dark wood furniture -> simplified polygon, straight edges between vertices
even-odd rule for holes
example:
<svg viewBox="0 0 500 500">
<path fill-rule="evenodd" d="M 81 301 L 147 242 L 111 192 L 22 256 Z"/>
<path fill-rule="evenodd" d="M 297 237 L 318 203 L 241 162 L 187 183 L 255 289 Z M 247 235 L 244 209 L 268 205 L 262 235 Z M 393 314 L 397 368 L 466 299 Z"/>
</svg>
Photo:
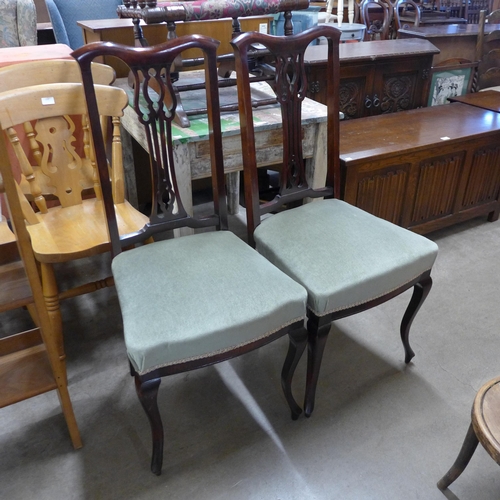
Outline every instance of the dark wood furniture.
<svg viewBox="0 0 500 500">
<path fill-rule="evenodd" d="M 343 199 L 378 216 L 419 233 L 426 233 L 476 216 L 487 215 L 490 222 L 498 219 L 500 208 L 500 114 L 460 103 L 453 103 L 394 114 L 342 122 L 340 148 L 344 190 Z"/>
<path fill-rule="evenodd" d="M 485 90 L 485 91 L 467 94 L 463 96 L 448 98 L 452 102 L 459 102 L 470 105 L 475 106 L 487 110 L 498 112 L 500 112 L 500 92 L 492 90 Z"/>
<path fill-rule="evenodd" d="M 365 41 L 382 40 L 386 40 L 391 38 L 391 34 L 390 30 L 394 12 L 392 5 L 389 1 L 381 0 L 363 0 L 359 6 L 360 10 L 361 22 L 365 24 L 367 28 L 365 32 Z"/>
<path fill-rule="evenodd" d="M 439 490 L 444 490 L 460 476 L 468 464 L 480 442 L 489 455 L 500 465 L 500 425 L 498 417 L 500 413 L 500 376 L 488 382 L 481 387 L 476 396 L 473 405 L 471 415 L 471 422 L 463 444 L 456 461 L 450 469 L 437 484 Z"/>
<path fill-rule="evenodd" d="M 427 40 L 439 49 L 439 53 L 435 55 L 433 64 L 458 57 L 468 59 L 472 61 L 476 60 L 476 46 L 478 34 L 478 24 L 460 24 L 462 25 L 436 26 L 422 26 L 399 30 L 398 35 L 398 39 L 410 39 L 414 38 Z M 500 29 L 499 25 L 488 25 L 484 28 L 486 33 Z"/>
<path fill-rule="evenodd" d="M 486 10 L 482 10 L 479 14 L 479 31 L 477 45 L 477 52 L 476 57 L 480 62 L 478 66 L 478 78 L 477 89 L 484 89 L 500 86 L 500 25 L 499 29 L 486 33 L 486 26 L 498 25 L 494 23 L 500 23 L 500 10 L 495 11 L 486 16 Z"/>
<path fill-rule="evenodd" d="M 110 41 L 134 47 L 134 29 L 132 19 L 120 19 L 115 19 L 77 21 L 78 25 L 82 28 L 85 44 L 97 41 Z M 232 19 L 214 19 L 209 21 L 196 21 L 180 22 L 176 24 L 176 32 L 178 36 L 201 33 L 221 41 L 218 50 L 218 55 L 227 54 L 233 52 L 229 44 L 232 33 Z M 142 20 L 140 24 L 146 39 L 150 45 L 161 44 L 167 40 L 168 30 L 166 23 L 146 25 Z M 269 32 L 271 16 L 252 16 L 241 18 L 240 22 L 242 31 L 260 30 Z M 114 68 L 118 77 L 127 77 L 127 69 L 125 64 L 111 58 L 105 62 Z M 185 57 L 193 57 L 200 54 L 196 51 L 188 51 Z"/>
<path fill-rule="evenodd" d="M 339 48 L 340 62 L 340 109 L 347 119 L 411 109 L 426 105 L 429 76 L 433 56 L 439 52 L 429 41 L 415 40 L 394 40 L 374 41 L 366 43 L 341 44 Z M 308 91 L 307 96 L 325 104 L 327 99 L 326 92 L 326 45 L 310 46 L 305 53 L 305 60 L 308 83 Z"/>
<path fill-rule="evenodd" d="M 81 68 L 102 192 L 113 256 L 112 268 L 122 314 L 125 344 L 139 399 L 150 421 L 153 445 L 151 468 L 156 475 L 161 473 L 164 441 L 163 426 L 157 403 L 157 394 L 162 377 L 214 364 L 251 351 L 285 335 L 289 335 L 289 350 L 282 370 L 282 386 L 294 419 L 302 412 L 291 393 L 291 378 L 307 342 L 304 326 L 306 292 L 302 287 L 281 272 L 227 229 L 222 139 L 216 58 L 217 41 L 201 35 L 191 35 L 148 48 L 125 47 L 110 43 L 101 43 L 83 47 L 73 53 Z M 104 142 L 91 71 L 91 60 L 102 56 L 118 57 L 129 66 L 134 79 L 134 109 L 147 140 L 150 161 L 141 165 L 143 174 L 152 180 L 150 217 L 141 230 L 119 236 Z M 188 49 L 198 49 L 205 57 L 205 95 L 208 105 L 208 143 L 201 155 L 209 157 L 212 175 L 213 212 L 191 217 L 184 206 L 183 187 L 178 181 L 176 156 L 173 149 L 172 126 L 176 103 L 171 83 L 174 61 Z M 158 241 L 122 252 L 126 248 L 160 233 L 184 227 L 213 229 L 198 234 Z M 164 105 L 166 93 L 170 96 L 170 105 Z M 152 87 L 160 90 L 159 94 L 151 92 Z"/>
<path fill-rule="evenodd" d="M 405 363 L 410 362 L 414 355 L 408 340 L 411 323 L 431 287 L 430 271 L 437 253 L 437 246 L 428 240 L 373 216 L 337 199 L 340 192 L 339 145 L 339 62 L 337 51 L 340 37 L 339 32 L 330 26 L 319 26 L 294 37 L 293 42 L 256 33 L 242 34 L 232 42 L 235 48 L 242 144 L 244 155 L 245 198 L 249 241 L 274 264 L 304 286 L 308 292 L 308 358 L 305 403 L 305 413 L 308 417 L 313 411 L 317 384 L 326 340 L 333 321 L 375 306 L 413 287 L 413 296 L 402 321 L 400 332 L 405 351 Z M 283 123 L 283 165 L 280 171 L 279 193 L 270 202 L 260 203 L 249 73 L 249 49 L 253 43 L 263 44 L 274 57 L 276 70 L 274 88 L 280 104 Z M 328 40 L 327 69 L 328 122 L 327 179 L 326 186 L 316 189 L 309 186 L 306 179 L 301 144 L 302 127 L 300 120 L 302 103 L 304 99 L 303 54 L 309 43 L 322 35 Z M 299 203 L 310 197 L 324 197 L 328 198 L 304 204 Z"/>
</svg>

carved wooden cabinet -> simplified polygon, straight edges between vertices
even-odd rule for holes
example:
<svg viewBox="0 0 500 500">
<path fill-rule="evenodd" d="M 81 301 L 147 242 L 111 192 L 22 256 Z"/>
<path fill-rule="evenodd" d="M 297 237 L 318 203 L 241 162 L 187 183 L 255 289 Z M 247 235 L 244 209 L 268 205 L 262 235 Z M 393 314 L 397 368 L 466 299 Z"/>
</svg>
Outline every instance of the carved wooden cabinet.
<svg viewBox="0 0 500 500">
<path fill-rule="evenodd" d="M 417 39 L 412 40 L 389 40 L 344 44 L 340 45 L 340 108 L 346 119 L 355 118 L 412 109 L 426 105 L 429 82 L 429 74 L 433 57 L 438 51 L 429 41 L 418 40 L 425 43 L 415 43 Z M 308 88 L 308 97 L 326 104 L 325 86 L 326 78 L 326 46 L 319 45 L 310 47 L 306 53 Z"/>
<path fill-rule="evenodd" d="M 420 233 L 426 233 L 463 220 L 481 215 L 488 215 L 488 220 L 497 220 L 500 210 L 500 114 L 464 104 L 450 104 L 341 122 L 340 147 L 342 171 L 342 199 L 387 220 Z"/>
</svg>

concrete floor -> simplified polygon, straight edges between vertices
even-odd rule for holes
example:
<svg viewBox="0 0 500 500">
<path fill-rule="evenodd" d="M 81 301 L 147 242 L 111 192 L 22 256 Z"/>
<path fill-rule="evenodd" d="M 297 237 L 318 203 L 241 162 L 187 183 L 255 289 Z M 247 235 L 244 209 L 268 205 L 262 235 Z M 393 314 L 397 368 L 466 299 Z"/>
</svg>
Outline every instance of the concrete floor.
<svg viewBox="0 0 500 500">
<path fill-rule="evenodd" d="M 435 484 L 455 460 L 468 426 L 473 397 L 483 383 L 500 374 L 500 359 L 498 286 L 500 274 L 500 222 L 488 223 L 481 218 L 429 235 L 441 248 L 433 273 L 434 287 L 415 321 L 410 338 L 417 357 L 405 367 L 398 327 L 409 297 L 408 293 L 372 310 L 337 322 L 331 331 L 324 358 L 314 415 L 292 422 L 280 388 L 279 375 L 287 344 L 286 339 L 227 363 L 164 379 L 158 398 L 166 432 L 163 474 L 158 478 L 149 471 L 150 449 L 150 427 L 135 395 L 122 340 L 120 317 L 114 289 L 104 290 L 64 302 L 63 309 L 70 393 L 84 442 L 84 448 L 73 452 L 54 392 L 0 410 L 0 499 L 207 499 L 303 500 L 312 499 L 461 499 L 488 500 L 500 498 L 500 472 L 497 465 L 480 446 L 463 475 L 443 495 Z M 81 274 L 90 273 L 107 267 L 107 260 L 94 260 L 74 269 Z M 296 374 L 295 392 L 300 401 L 304 390 L 305 357 Z M 2 322 L 4 331 L 18 319 Z"/>
</svg>

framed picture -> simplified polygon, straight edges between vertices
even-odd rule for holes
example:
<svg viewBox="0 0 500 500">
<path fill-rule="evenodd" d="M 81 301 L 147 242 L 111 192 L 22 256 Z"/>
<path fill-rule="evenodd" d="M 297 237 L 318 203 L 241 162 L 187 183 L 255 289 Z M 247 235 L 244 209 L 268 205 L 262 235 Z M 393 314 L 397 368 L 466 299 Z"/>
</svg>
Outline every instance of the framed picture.
<svg viewBox="0 0 500 500">
<path fill-rule="evenodd" d="M 472 62 L 462 63 L 446 66 L 446 60 L 438 66 L 431 68 L 431 80 L 427 106 L 432 106 L 444 104 L 448 104 L 448 98 L 453 97 L 460 96 L 471 92 L 472 84 L 477 67 L 478 62 Z"/>
</svg>

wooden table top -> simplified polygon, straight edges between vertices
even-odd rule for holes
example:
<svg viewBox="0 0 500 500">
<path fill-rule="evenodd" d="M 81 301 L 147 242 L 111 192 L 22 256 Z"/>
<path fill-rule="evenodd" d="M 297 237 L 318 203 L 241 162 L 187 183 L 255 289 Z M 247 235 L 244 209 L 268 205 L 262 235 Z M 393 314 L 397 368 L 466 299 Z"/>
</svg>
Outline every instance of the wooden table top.
<svg viewBox="0 0 500 500">
<path fill-rule="evenodd" d="M 438 54 L 439 50 L 429 41 L 416 38 L 405 39 L 369 41 L 356 43 L 339 44 L 339 55 L 341 63 L 343 62 L 367 59 L 374 60 L 382 58 L 400 57 L 404 55 L 427 54 Z M 306 64 L 325 64 L 327 59 L 328 45 L 312 45 L 307 48 L 304 59 Z"/>
<path fill-rule="evenodd" d="M 466 94 L 462 96 L 454 97 L 448 99 L 452 102 L 459 102 L 470 105 L 474 106 L 491 111 L 500 112 L 500 92 L 492 90 L 488 90 L 486 91 Z"/>
<path fill-rule="evenodd" d="M 445 25 L 423 26 L 402 29 L 397 32 L 404 35 L 430 39 L 434 37 L 461 36 L 478 36 L 478 24 L 459 24 L 451 25 Z M 500 29 L 500 25 L 496 24 L 485 25 L 485 33 L 489 33 L 497 29 Z"/>
<path fill-rule="evenodd" d="M 189 117 L 190 127 L 182 128 L 173 123 L 172 130 L 172 136 L 174 140 L 183 143 L 205 141 L 208 137 L 208 123 L 206 113 Z M 254 124 L 256 132 L 263 132 L 281 129 L 283 125 L 280 107 L 276 104 L 257 107 L 254 111 Z M 306 97 L 303 102 L 302 113 L 302 125 L 316 124 L 327 121 L 327 106 Z M 221 124 L 223 137 L 240 135 L 239 111 L 221 112 Z M 185 111 L 206 107 L 205 90 L 195 90 L 193 91 L 184 91 L 180 93 Z M 264 82 L 252 83 L 252 97 L 257 100 L 269 98 L 274 95 L 268 85 Z M 220 101 L 221 105 L 237 103 L 237 89 L 235 85 L 231 87 L 223 87 L 219 89 Z M 199 71 L 181 73 L 179 82 L 183 84 L 203 82 L 203 78 L 199 77 Z M 131 103 L 133 92 L 129 86 L 126 78 L 121 78 L 116 80 L 115 85 L 125 90 L 129 96 Z M 142 128 L 139 124 L 137 119 L 137 127 Z M 133 117 L 134 113 L 128 113 Z"/>
<path fill-rule="evenodd" d="M 460 103 L 453 103 L 443 105 L 344 121 L 340 125 L 340 159 L 346 162 L 364 161 L 369 158 L 373 160 L 384 155 L 395 154 L 403 150 L 405 155 L 451 140 L 463 140 L 489 133 L 500 131 L 500 113 L 495 112 Z"/>
</svg>

